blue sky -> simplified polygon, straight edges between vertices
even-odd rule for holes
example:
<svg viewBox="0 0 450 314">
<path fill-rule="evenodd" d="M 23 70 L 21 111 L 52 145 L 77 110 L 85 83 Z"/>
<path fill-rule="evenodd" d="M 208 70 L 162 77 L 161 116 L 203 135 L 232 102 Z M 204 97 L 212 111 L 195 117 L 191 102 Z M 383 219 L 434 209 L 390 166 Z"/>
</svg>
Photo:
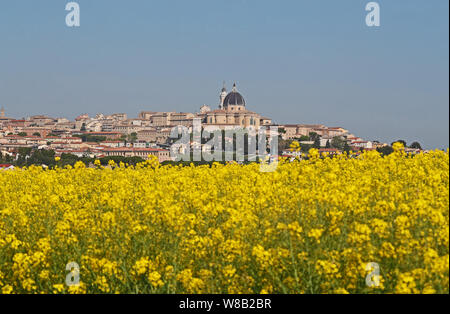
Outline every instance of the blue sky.
<svg viewBox="0 0 450 314">
<path fill-rule="evenodd" d="M 1 0 L 0 5 L 0 104 L 5 106 L 7 115 L 19 118 L 39 113 L 73 118 L 79 114 L 125 112 L 134 117 L 141 110 L 194 112 L 203 104 L 217 105 L 219 91 L 225 79 L 229 89 L 234 81 L 246 99 L 248 109 L 270 117 L 279 123 L 321 123 L 331 126 L 341 126 L 366 139 L 390 142 L 397 139 L 420 142 L 427 148 L 449 147 L 449 83 L 448 0 L 410 0 L 378 1 L 381 8 L 381 28 L 373 29 L 365 25 L 365 5 L 370 1 L 350 0 L 271 0 L 79 0 L 81 11 L 81 28 L 68 28 L 65 24 L 65 0 Z"/>
</svg>

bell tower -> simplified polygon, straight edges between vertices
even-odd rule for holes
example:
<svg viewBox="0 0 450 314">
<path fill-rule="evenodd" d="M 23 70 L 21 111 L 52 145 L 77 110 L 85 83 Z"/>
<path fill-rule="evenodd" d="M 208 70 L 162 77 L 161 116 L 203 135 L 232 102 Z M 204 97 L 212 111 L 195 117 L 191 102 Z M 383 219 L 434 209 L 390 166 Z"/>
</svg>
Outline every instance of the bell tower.
<svg viewBox="0 0 450 314">
<path fill-rule="evenodd" d="M 220 94 L 220 101 L 219 108 L 222 109 L 223 109 L 223 107 L 224 101 L 227 95 L 227 89 L 226 91 L 225 80 L 223 83 L 223 87 Z"/>
</svg>

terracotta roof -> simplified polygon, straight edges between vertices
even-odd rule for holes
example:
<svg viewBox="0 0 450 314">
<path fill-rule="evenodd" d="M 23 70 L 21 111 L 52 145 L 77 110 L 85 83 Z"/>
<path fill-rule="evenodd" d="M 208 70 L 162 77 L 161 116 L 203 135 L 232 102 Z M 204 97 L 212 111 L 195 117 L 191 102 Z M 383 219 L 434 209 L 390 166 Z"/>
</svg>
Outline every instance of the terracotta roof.
<svg viewBox="0 0 450 314">
<path fill-rule="evenodd" d="M 146 152 L 164 151 L 170 151 L 165 149 L 149 148 L 133 148 L 129 147 L 115 148 L 109 148 L 109 147 L 103 150 L 106 152 L 111 151 L 109 152 L 120 151 L 124 151 L 133 152 L 138 151 L 143 152 L 148 151 Z"/>
<path fill-rule="evenodd" d="M 319 152 L 339 152 L 339 150 L 334 148 L 323 148 L 319 149 Z"/>
</svg>

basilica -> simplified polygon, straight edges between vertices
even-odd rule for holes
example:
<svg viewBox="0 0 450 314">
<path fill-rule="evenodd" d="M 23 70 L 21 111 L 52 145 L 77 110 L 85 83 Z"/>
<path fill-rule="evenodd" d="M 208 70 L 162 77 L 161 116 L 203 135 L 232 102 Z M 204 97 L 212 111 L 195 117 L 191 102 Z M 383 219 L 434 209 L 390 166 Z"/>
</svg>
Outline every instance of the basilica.
<svg viewBox="0 0 450 314">
<path fill-rule="evenodd" d="M 257 113 L 247 110 L 244 97 L 238 92 L 236 84 L 234 84 L 232 90 L 228 93 L 224 83 L 224 85 L 220 94 L 220 101 L 218 109 L 213 110 L 208 106 L 203 106 L 200 108 L 200 112 L 197 116 L 202 119 L 202 125 L 216 126 L 222 129 L 226 127 L 233 126 L 246 128 L 251 127 L 257 128 L 260 126 L 270 125 L 272 123 L 271 119 L 263 117 Z"/>
</svg>

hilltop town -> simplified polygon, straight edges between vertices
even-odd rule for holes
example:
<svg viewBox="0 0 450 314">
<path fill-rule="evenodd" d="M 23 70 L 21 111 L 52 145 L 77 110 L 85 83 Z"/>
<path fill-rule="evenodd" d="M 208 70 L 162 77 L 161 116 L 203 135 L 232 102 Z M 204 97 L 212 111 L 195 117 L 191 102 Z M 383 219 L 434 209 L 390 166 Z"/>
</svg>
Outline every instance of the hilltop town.
<svg viewBox="0 0 450 314">
<path fill-rule="evenodd" d="M 204 105 L 195 113 L 173 112 L 160 112 L 146 111 L 140 112 L 137 118 L 130 118 L 124 113 L 118 113 L 107 115 L 98 113 L 94 118 L 85 113 L 77 117 L 72 121 L 66 118 L 58 118 L 41 115 L 37 115 L 20 119 L 7 117 L 2 106 L 0 117 L 0 150 L 3 160 L 15 160 L 26 148 L 28 153 L 33 150 L 51 150 L 55 152 L 55 156 L 69 154 L 79 157 L 99 158 L 116 156 L 129 157 L 139 157 L 145 160 L 151 155 L 156 156 L 160 162 L 172 160 L 169 149 L 171 141 L 170 134 L 173 127 L 180 126 L 191 128 L 194 119 L 200 119 L 203 126 L 212 126 L 224 129 L 228 127 L 245 127 L 277 126 L 280 134 L 279 155 L 290 155 L 288 148 L 291 141 L 296 139 L 304 147 L 308 148 L 313 147 L 318 148 L 321 152 L 336 153 L 344 150 L 361 151 L 387 147 L 385 143 L 365 140 L 353 134 L 348 130 L 342 127 L 326 126 L 322 124 L 274 124 L 271 119 L 249 110 L 243 96 L 239 93 L 235 84 L 229 93 L 223 86 L 219 96 L 219 103 L 216 109 Z M 410 149 L 416 151 L 419 147 L 414 147 Z"/>
</svg>

